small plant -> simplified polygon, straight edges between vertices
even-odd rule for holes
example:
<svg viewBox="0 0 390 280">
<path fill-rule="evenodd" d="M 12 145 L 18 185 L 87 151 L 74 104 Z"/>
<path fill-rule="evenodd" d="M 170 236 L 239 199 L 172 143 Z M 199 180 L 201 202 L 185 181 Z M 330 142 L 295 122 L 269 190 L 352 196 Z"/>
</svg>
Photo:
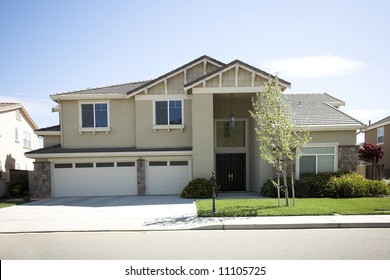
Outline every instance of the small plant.
<svg viewBox="0 0 390 280">
<path fill-rule="evenodd" d="M 200 198 L 212 198 L 213 192 L 213 183 L 208 180 L 204 178 L 196 178 L 189 182 L 184 188 L 181 194 L 180 193 L 180 197 L 185 198 L 199 199 Z M 220 186 L 214 184 L 215 188 L 216 195 L 218 194 L 220 190 Z"/>
</svg>

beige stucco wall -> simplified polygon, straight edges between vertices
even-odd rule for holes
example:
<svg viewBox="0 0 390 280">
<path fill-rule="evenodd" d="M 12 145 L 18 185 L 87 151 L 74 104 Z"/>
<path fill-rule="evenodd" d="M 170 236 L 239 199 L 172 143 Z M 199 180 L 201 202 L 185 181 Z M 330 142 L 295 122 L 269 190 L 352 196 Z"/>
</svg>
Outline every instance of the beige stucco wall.
<svg viewBox="0 0 390 280">
<path fill-rule="evenodd" d="M 210 178 L 212 170 L 215 170 L 214 157 L 215 159 L 214 150 L 214 127 L 213 104 L 213 94 L 200 94 L 198 95 L 194 95 L 192 101 L 192 113 L 193 126 L 192 131 L 193 135 L 192 139 L 193 151 L 193 178 L 201 177 L 206 178 Z"/>
<path fill-rule="evenodd" d="M 133 97 L 132 99 L 109 100 L 109 110 L 110 132 L 106 134 L 105 132 L 96 132 L 95 134 L 88 132 L 79 133 L 80 119 L 80 105 L 78 101 L 61 101 L 62 119 L 61 127 L 63 135 L 63 141 L 64 147 L 70 148 L 87 147 L 128 147 L 135 146 L 135 102 Z M 90 102 L 99 102 L 99 100 L 91 100 Z M 100 100 L 103 102 L 108 100 Z M 88 100 L 82 102 L 89 102 Z"/>
<path fill-rule="evenodd" d="M 61 136 L 57 136 L 49 135 L 51 136 L 46 135 L 45 137 L 44 135 L 44 147 L 49 147 L 61 144 Z"/>
<path fill-rule="evenodd" d="M 136 146 L 139 148 L 150 148 L 173 147 L 192 147 L 192 109 L 191 100 L 187 99 L 184 102 L 184 128 L 182 132 L 180 129 L 172 129 L 168 131 L 167 129 L 157 129 L 156 132 L 153 128 L 154 117 L 153 106 L 153 100 L 137 100 L 136 103 Z M 165 99 L 165 96 L 161 97 Z"/>
<path fill-rule="evenodd" d="M 356 145 L 356 131 L 354 130 L 350 130 L 346 131 L 311 131 L 310 134 L 311 139 L 310 143 L 339 143 L 339 145 Z"/>
</svg>

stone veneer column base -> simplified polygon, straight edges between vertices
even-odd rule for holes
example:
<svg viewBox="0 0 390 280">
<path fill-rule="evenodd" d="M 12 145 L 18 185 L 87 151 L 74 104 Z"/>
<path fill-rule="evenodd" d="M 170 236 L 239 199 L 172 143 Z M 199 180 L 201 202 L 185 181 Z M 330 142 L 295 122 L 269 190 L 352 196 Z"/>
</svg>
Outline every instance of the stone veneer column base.
<svg viewBox="0 0 390 280">
<path fill-rule="evenodd" d="M 137 187 L 138 195 L 140 196 L 144 196 L 146 192 L 145 175 L 145 160 L 143 159 L 138 159 L 137 162 Z"/>
<path fill-rule="evenodd" d="M 350 172 L 355 171 L 357 170 L 358 162 L 358 148 L 360 148 L 356 145 L 346 145 L 344 146 L 342 145 L 338 147 L 338 170 L 341 171 L 346 171 Z"/>
<path fill-rule="evenodd" d="M 51 166 L 50 162 L 34 162 L 34 180 L 33 189 L 32 187 L 33 192 L 32 195 L 36 198 L 45 198 L 50 197 L 52 196 L 51 187 Z"/>
</svg>

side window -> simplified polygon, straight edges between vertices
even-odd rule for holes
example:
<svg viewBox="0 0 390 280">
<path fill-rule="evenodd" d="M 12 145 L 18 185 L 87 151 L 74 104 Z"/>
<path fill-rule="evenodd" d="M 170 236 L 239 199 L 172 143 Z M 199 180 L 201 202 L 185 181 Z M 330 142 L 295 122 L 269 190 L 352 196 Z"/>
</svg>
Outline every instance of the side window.
<svg viewBox="0 0 390 280">
<path fill-rule="evenodd" d="M 378 128 L 377 131 L 377 144 L 383 144 L 384 142 L 384 127 L 380 127 L 382 128 Z"/>
</svg>

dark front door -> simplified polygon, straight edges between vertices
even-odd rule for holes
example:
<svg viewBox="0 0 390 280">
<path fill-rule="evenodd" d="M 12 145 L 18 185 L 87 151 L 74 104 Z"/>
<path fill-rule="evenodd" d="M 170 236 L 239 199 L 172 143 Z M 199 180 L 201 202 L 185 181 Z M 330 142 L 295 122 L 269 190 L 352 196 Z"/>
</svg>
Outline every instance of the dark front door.
<svg viewBox="0 0 390 280">
<path fill-rule="evenodd" d="M 242 191 L 246 190 L 246 154 L 216 154 L 216 176 L 217 182 L 221 187 L 221 191 Z"/>
</svg>

